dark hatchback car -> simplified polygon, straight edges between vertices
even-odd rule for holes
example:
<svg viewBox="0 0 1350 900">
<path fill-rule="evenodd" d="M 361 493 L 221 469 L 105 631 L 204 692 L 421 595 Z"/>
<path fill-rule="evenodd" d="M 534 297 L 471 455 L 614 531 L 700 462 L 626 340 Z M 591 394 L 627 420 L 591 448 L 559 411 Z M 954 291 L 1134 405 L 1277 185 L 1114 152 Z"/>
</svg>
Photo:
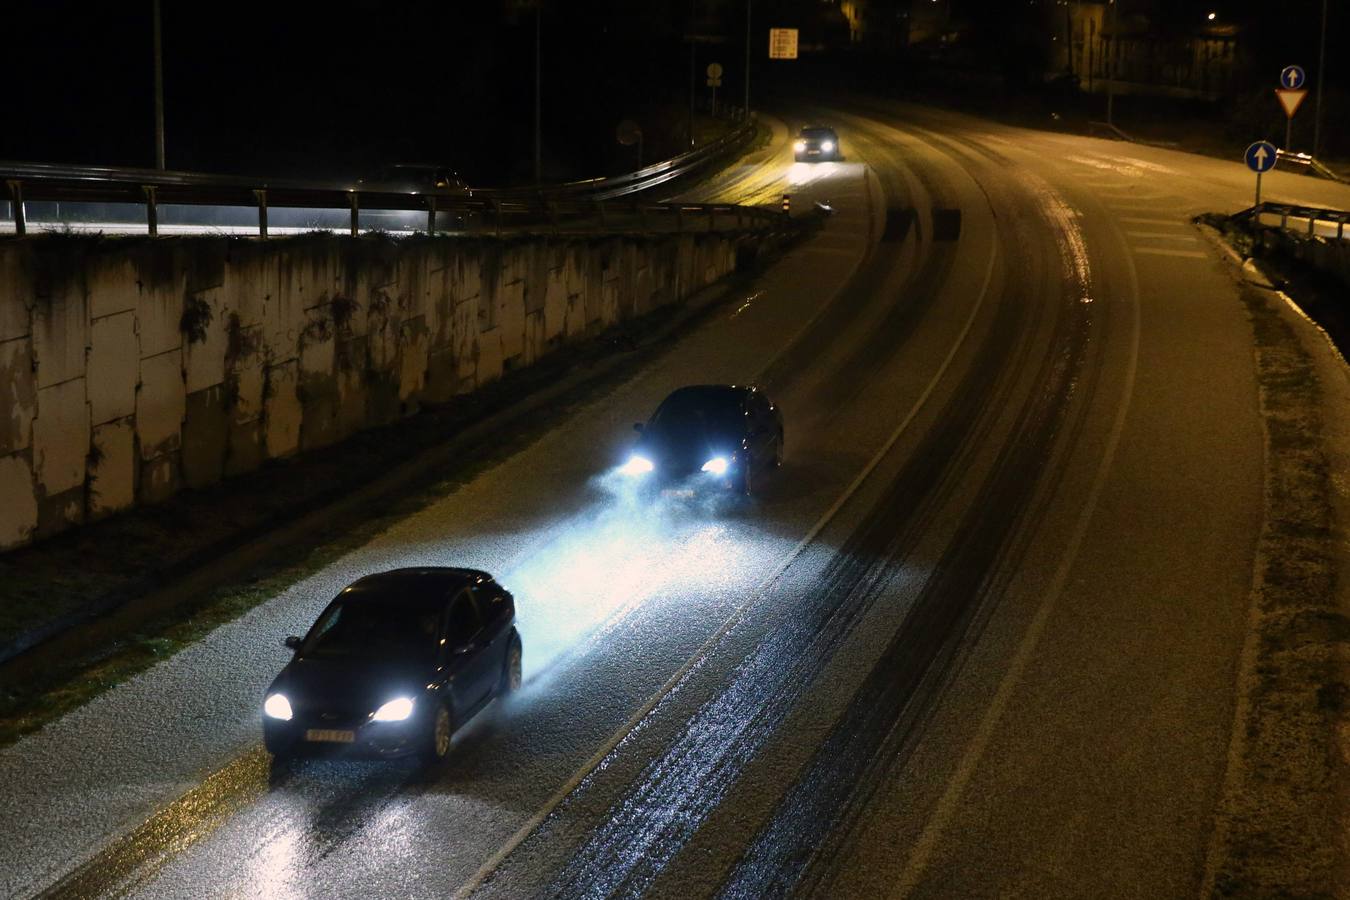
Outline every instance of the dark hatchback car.
<svg viewBox="0 0 1350 900">
<path fill-rule="evenodd" d="M 833 129 L 822 126 L 810 126 L 802 129 L 794 145 L 794 157 L 797 162 L 808 161 L 838 160 L 842 158 L 838 136 Z"/>
<path fill-rule="evenodd" d="M 337 751 L 373 756 L 417 755 L 430 763 L 446 757 L 453 732 L 493 699 L 515 690 L 520 685 L 522 645 L 515 627 L 514 598 L 485 572 L 461 568 L 428 567 L 400 569 L 364 577 L 343 590 L 324 610 L 304 638 L 288 637 L 284 643 L 296 652 L 264 696 L 263 728 L 265 748 L 278 759 L 310 752 Z"/>
<path fill-rule="evenodd" d="M 634 426 L 642 434 L 622 470 L 626 475 L 669 488 L 696 489 L 704 485 L 727 488 L 749 495 L 760 478 L 782 465 L 784 434 L 781 412 L 759 388 L 731 385 L 702 385 L 679 388 L 663 401 L 647 423 Z"/>
</svg>

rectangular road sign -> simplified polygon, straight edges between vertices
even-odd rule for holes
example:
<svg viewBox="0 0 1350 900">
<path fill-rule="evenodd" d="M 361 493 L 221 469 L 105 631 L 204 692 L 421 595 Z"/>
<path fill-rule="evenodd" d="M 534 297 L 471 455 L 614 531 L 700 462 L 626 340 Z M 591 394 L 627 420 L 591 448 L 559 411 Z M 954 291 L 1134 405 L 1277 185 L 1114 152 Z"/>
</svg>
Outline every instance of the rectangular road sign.
<svg viewBox="0 0 1350 900">
<path fill-rule="evenodd" d="M 774 59 L 798 59 L 798 29 L 792 28 L 771 28 L 769 34 L 769 58 Z"/>
<path fill-rule="evenodd" d="M 1307 95 L 1308 91 L 1304 89 L 1276 89 L 1277 96 L 1288 118 L 1292 118 Z"/>
</svg>

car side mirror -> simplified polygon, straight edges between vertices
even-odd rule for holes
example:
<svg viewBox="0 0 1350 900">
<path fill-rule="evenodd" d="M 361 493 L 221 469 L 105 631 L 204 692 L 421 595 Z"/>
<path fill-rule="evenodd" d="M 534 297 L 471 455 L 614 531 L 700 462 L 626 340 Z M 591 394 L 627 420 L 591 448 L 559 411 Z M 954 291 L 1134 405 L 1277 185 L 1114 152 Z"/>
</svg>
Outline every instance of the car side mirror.
<svg viewBox="0 0 1350 900">
<path fill-rule="evenodd" d="M 302 640 L 299 636 L 291 635 L 285 638 L 283 643 L 285 647 L 295 650 L 298 650 L 301 644 Z"/>
<path fill-rule="evenodd" d="M 635 423 L 633 426 L 633 430 L 639 433 L 643 432 L 644 428 L 644 423 Z"/>
</svg>

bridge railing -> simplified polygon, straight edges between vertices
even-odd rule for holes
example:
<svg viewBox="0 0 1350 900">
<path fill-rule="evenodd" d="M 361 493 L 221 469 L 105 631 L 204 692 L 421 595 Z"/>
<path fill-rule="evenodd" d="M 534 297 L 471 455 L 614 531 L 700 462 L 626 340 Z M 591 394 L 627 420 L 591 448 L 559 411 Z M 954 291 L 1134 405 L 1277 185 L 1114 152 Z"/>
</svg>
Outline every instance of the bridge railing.
<svg viewBox="0 0 1350 900">
<path fill-rule="evenodd" d="M 1303 232 L 1310 238 L 1319 234 L 1319 225 L 1323 227 L 1324 237 L 1332 237 L 1333 227 L 1335 240 L 1345 239 L 1345 228 L 1350 219 L 1350 212 L 1338 210 L 1268 202 L 1263 202 L 1237 215 L 1259 225 L 1270 225 L 1286 230 Z"/>
<path fill-rule="evenodd" d="M 643 202 L 636 195 L 705 170 L 746 146 L 755 134 L 754 122 L 746 121 L 723 137 L 690 152 L 623 175 L 522 189 L 401 191 L 356 181 L 330 182 L 236 176 L 130 168 L 76 166 L 0 161 L 0 197 L 8 199 L 14 232 L 25 235 L 30 224 L 25 204 L 44 202 L 56 204 L 117 204 L 119 210 L 142 209 L 147 233 L 159 235 L 162 208 L 197 207 L 255 211 L 257 234 L 268 237 L 270 211 L 330 211 L 324 222 L 331 223 L 336 210 L 350 234 L 360 233 L 363 216 L 388 223 L 391 217 L 407 230 L 490 232 L 545 228 L 553 231 L 633 228 L 676 231 L 774 227 L 782 222 L 781 214 L 760 208 L 729 205 Z M 60 212 L 44 221 L 44 225 L 62 225 Z M 324 223 L 324 230 L 341 230 Z"/>
</svg>

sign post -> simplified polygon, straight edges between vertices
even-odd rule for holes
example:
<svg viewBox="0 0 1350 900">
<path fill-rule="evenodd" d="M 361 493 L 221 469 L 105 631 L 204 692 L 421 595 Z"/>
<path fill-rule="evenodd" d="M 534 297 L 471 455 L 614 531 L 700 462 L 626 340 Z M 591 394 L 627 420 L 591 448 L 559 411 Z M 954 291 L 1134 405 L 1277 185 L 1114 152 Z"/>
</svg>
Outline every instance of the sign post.
<svg viewBox="0 0 1350 900">
<path fill-rule="evenodd" d="M 716 102 L 716 89 L 721 86 L 722 80 L 723 68 L 721 64 L 715 62 L 709 64 L 706 69 L 707 81 L 707 85 L 711 90 L 711 113 L 715 117 L 717 113 Z"/>
<path fill-rule="evenodd" d="M 1267 141 L 1258 141 L 1251 144 L 1245 151 L 1244 157 L 1247 167 L 1256 173 L 1256 181 L 1255 206 L 1260 204 L 1262 174 L 1274 168 L 1277 158 L 1277 151 L 1274 145 Z"/>
</svg>

